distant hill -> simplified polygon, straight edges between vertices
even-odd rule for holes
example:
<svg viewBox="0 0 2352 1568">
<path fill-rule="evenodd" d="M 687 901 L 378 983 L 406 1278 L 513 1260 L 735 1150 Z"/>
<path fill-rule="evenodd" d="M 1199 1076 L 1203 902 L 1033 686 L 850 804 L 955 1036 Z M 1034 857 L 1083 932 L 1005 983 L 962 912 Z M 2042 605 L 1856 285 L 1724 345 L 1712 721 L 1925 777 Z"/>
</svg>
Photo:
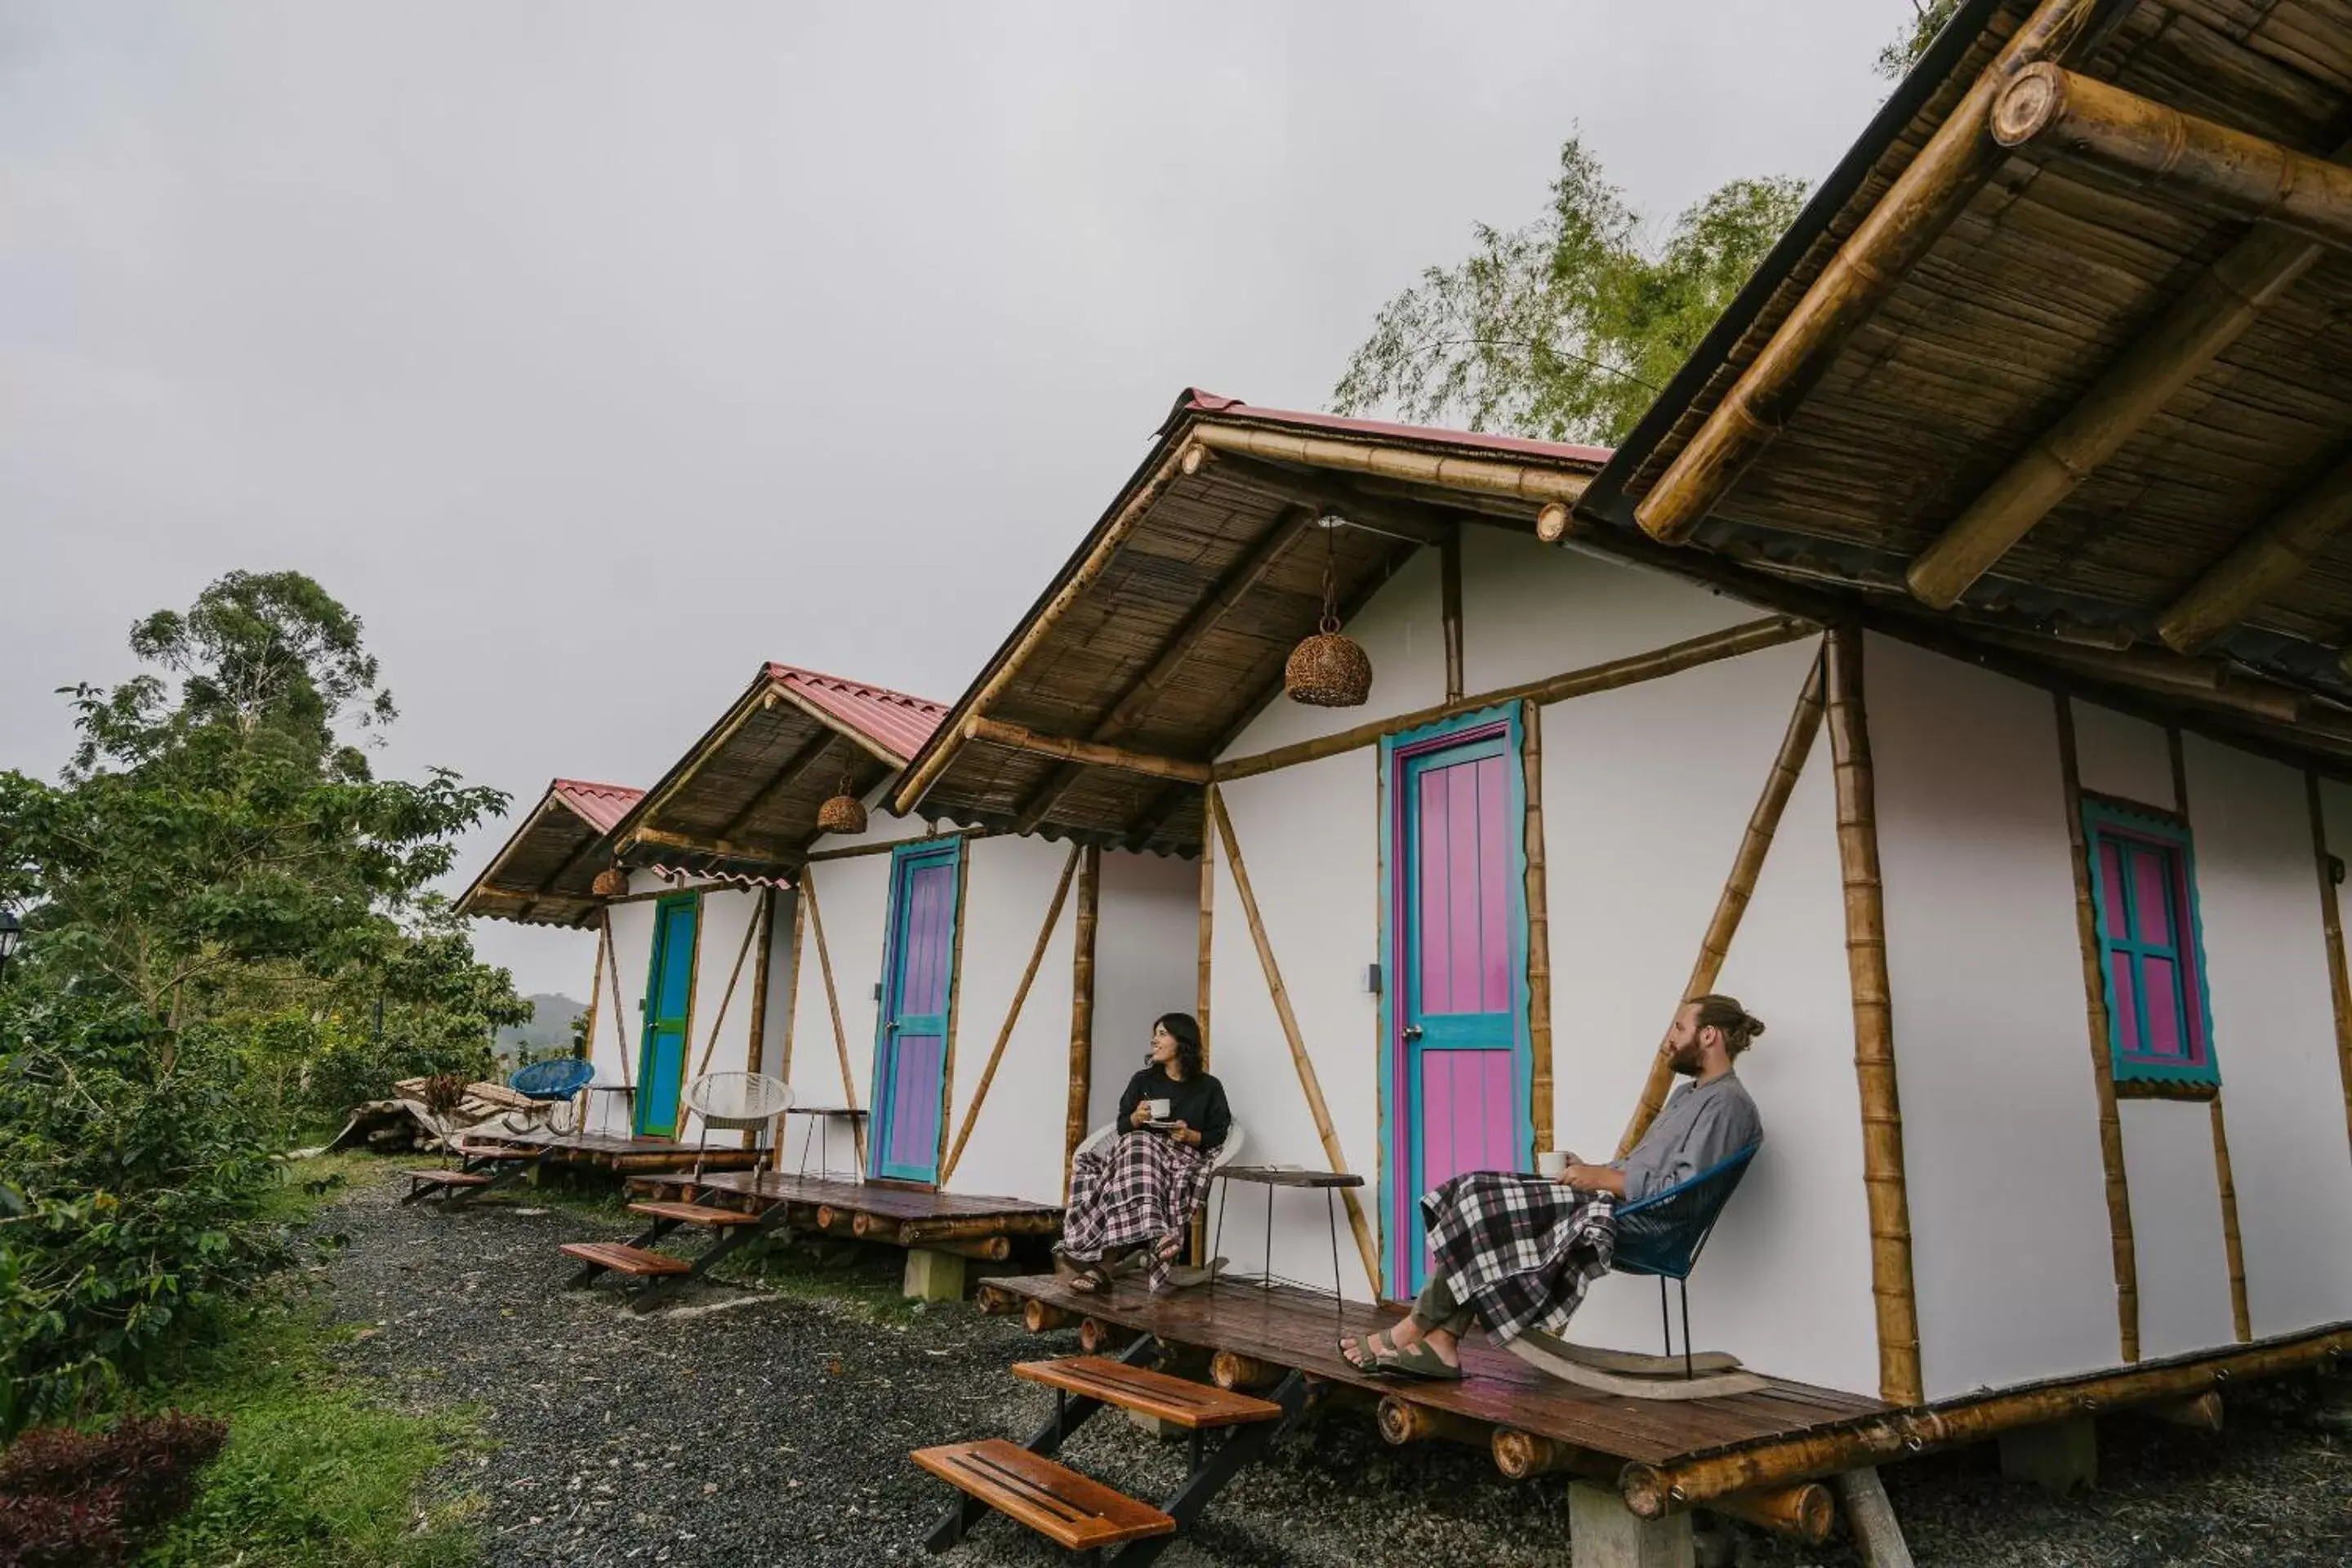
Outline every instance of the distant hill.
<svg viewBox="0 0 2352 1568">
<path fill-rule="evenodd" d="M 562 994 L 535 994 L 525 998 L 534 1005 L 534 1016 L 530 1023 L 499 1030 L 497 1046 L 500 1057 L 513 1058 L 527 1050 L 537 1053 L 571 1046 L 572 1022 L 585 1011 L 585 1005 Z"/>
</svg>

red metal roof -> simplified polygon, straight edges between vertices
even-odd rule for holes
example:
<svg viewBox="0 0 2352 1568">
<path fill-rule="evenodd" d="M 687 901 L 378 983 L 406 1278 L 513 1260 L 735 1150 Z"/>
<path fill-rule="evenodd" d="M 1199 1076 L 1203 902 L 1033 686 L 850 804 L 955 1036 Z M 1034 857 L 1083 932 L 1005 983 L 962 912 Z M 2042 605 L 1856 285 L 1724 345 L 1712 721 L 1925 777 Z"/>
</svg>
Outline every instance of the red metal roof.
<svg viewBox="0 0 2352 1568">
<path fill-rule="evenodd" d="M 609 832 L 646 794 L 643 790 L 613 784 L 559 778 L 552 781 L 551 791 L 603 834 Z"/>
<path fill-rule="evenodd" d="M 918 752 L 946 716 L 946 706 L 927 700 L 797 667 L 771 662 L 767 668 L 768 679 L 789 687 L 794 693 L 885 748 L 902 763 Z"/>
<path fill-rule="evenodd" d="M 1186 388 L 1160 431 L 1162 435 L 1181 417 L 1189 414 L 1225 415 L 1252 421 L 1286 425 L 1391 439 L 1598 466 L 1611 459 L 1612 448 L 1542 441 L 1526 437 L 1351 418 L 1315 413 L 1259 407 L 1196 388 Z"/>
</svg>

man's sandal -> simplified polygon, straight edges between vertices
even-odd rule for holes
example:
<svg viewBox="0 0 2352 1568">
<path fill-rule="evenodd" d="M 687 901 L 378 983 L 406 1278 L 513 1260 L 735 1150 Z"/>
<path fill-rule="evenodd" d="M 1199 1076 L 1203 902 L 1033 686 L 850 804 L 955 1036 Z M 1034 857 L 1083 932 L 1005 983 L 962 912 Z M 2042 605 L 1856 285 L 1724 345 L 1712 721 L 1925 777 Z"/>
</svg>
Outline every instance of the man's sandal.
<svg viewBox="0 0 2352 1568">
<path fill-rule="evenodd" d="M 1381 1363 L 1397 1354 L 1396 1348 L 1387 1331 L 1381 1330 L 1341 1338 L 1338 1342 L 1340 1357 L 1358 1373 L 1378 1376 Z M 1385 1349 L 1373 1342 L 1388 1341 Z M 1365 1359 L 1358 1360 L 1360 1352 Z M 1355 1349 L 1350 1349 L 1351 1340 Z"/>
<path fill-rule="evenodd" d="M 1379 1358 L 1374 1369 L 1380 1374 L 1403 1377 L 1430 1382 L 1462 1381 L 1464 1374 L 1460 1366 L 1446 1363 L 1423 1342 L 1418 1342 Z"/>
<path fill-rule="evenodd" d="M 1108 1288 L 1109 1280 L 1102 1266 L 1097 1264 L 1084 1268 L 1067 1282 L 1069 1289 L 1082 1293 L 1092 1294 L 1099 1292 Z"/>
</svg>

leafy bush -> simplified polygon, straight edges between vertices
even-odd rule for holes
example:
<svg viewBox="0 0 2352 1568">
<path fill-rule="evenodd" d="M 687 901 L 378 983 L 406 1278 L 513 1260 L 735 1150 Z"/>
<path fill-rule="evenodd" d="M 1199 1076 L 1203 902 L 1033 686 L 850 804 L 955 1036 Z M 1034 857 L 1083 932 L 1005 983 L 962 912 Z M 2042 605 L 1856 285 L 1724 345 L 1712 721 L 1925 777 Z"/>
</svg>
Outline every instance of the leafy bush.
<svg viewBox="0 0 2352 1568">
<path fill-rule="evenodd" d="M 194 1495 L 198 1473 L 219 1454 L 229 1434 L 226 1422 L 168 1411 L 157 1415 L 127 1419 L 104 1435 L 49 1427 L 27 1433 L 0 1456 L 0 1568 L 108 1568 L 125 1561 L 140 1540 L 186 1510 Z"/>
<path fill-rule="evenodd" d="M 205 1310 L 289 1256 L 281 1233 L 257 1217 L 258 1205 L 278 1182 L 268 1149 L 245 1103 L 245 1078 L 238 1057 L 205 1031 L 171 1041 L 137 1007 L 12 987 L 0 994 L 0 1435 L 94 1409 L 126 1379 L 149 1372 Z"/>
</svg>

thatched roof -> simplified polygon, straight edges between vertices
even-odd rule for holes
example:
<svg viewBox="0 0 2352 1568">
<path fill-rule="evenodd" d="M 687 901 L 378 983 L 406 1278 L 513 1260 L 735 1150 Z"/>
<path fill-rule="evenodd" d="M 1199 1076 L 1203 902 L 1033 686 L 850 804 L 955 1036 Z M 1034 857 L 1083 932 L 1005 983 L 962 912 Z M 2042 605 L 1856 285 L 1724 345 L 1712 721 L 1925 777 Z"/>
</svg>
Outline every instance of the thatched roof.
<svg viewBox="0 0 2352 1568">
<path fill-rule="evenodd" d="M 1882 111 L 1739 299 L 1591 487 L 1580 514 L 1630 534 L 1644 525 L 1748 569 L 1824 590 L 1875 625 L 2072 683 L 2089 682 L 2147 711 L 2335 769 L 2352 760 L 2352 683 L 2342 664 L 2352 613 L 2352 258 L 2345 251 L 2352 184 L 2331 189 L 2309 164 L 2273 163 L 2275 150 L 2333 158 L 2352 131 L 2352 9 L 2338 0 L 2056 0 L 2040 10 L 2049 36 L 2020 30 L 2033 7 L 2012 0 L 1972 0 Z M 2299 177 L 2274 213 L 2297 229 L 2249 222 L 2253 208 L 2226 184 L 2281 168 Z M 2225 142 L 2242 153 L 2221 172 L 2199 149 Z M 1804 333 L 1826 323 L 1816 354 L 1801 360 Z M 2042 49 L 1999 58 L 2021 36 Z"/>
<path fill-rule="evenodd" d="M 534 923 L 578 926 L 590 922 L 600 905 L 591 887 L 595 875 L 609 864 L 609 855 L 597 850 L 644 792 L 630 787 L 558 778 L 552 781 L 541 799 L 457 903 L 457 913 Z"/>
<path fill-rule="evenodd" d="M 861 795 L 899 770 L 940 721 L 941 705 L 896 691 L 788 665 L 767 664 L 727 711 L 617 826 L 612 840 L 614 855 L 624 862 L 718 876 L 748 876 L 763 879 L 798 864 L 817 832 L 816 813 L 823 801 L 843 790 Z"/>
<path fill-rule="evenodd" d="M 910 766 L 895 796 L 899 807 L 966 823 L 1166 852 L 1193 853 L 1201 841 L 1201 792 L 1195 784 L 1116 766 L 1097 765 L 968 732 L 976 715 L 1050 743 L 1072 742 L 1190 764 L 1206 763 L 1280 690 L 1284 660 L 1321 617 L 1327 562 L 1343 616 L 1368 598 L 1410 553 L 1463 520 L 1531 533 L 1541 507 L 1571 501 L 1607 454 L 1600 449 L 1267 409 L 1189 390 L 1179 400 L 1139 468 Z"/>
</svg>

